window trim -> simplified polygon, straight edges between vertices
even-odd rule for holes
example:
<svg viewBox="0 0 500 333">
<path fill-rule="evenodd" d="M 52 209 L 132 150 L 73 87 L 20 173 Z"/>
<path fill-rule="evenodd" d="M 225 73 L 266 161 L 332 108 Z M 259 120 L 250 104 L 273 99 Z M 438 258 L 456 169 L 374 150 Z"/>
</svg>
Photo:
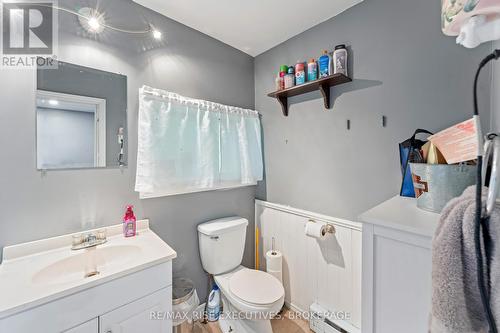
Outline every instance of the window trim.
<svg viewBox="0 0 500 333">
<path fill-rule="evenodd" d="M 163 197 L 179 195 L 187 194 L 202 193 L 212 191 L 225 191 L 259 185 L 256 183 L 251 183 L 247 184 L 239 184 L 223 186 L 203 189 L 195 188 L 197 189 L 177 191 L 167 192 L 168 191 L 163 192 L 147 193 L 139 192 L 140 199 L 149 199 Z"/>
</svg>

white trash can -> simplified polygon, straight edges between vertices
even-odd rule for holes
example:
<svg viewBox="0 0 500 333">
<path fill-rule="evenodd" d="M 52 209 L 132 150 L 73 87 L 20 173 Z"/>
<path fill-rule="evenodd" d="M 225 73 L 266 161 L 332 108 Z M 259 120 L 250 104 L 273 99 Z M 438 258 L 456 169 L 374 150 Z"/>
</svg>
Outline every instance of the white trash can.
<svg viewBox="0 0 500 333">
<path fill-rule="evenodd" d="M 193 312 L 195 311 L 199 304 L 199 299 L 196 290 L 192 281 L 186 278 L 173 278 L 173 285 L 172 293 L 173 305 L 172 311 L 173 317 L 173 333 L 192 333 L 194 324 Z"/>
</svg>

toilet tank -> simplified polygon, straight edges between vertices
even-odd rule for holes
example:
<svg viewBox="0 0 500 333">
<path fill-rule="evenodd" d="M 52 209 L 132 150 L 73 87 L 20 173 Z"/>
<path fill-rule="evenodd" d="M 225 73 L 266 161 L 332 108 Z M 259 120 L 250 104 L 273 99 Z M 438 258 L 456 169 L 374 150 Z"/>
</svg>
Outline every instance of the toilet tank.
<svg viewBox="0 0 500 333">
<path fill-rule="evenodd" d="M 240 265 L 242 261 L 245 246 L 246 230 L 248 223 L 247 219 L 239 217 L 227 217 L 203 223 L 198 226 L 199 247 L 202 264 L 205 271 L 211 274 L 216 275 L 228 272 L 234 269 Z"/>
</svg>

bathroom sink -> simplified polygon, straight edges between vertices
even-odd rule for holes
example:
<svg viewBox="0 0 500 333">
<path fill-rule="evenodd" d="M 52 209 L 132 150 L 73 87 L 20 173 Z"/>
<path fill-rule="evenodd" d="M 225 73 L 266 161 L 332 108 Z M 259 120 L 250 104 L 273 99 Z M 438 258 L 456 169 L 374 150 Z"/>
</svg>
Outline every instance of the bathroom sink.
<svg viewBox="0 0 500 333">
<path fill-rule="evenodd" d="M 0 323 L 2 319 L 63 297 L 113 281 L 172 260 L 176 256 L 176 252 L 149 228 L 149 220 L 138 220 L 137 225 L 137 235 L 133 237 L 123 237 L 123 227 L 122 223 L 107 227 L 105 232 L 106 242 L 96 246 L 75 250 L 71 250 L 79 240 L 91 243 L 96 239 L 86 240 L 85 236 L 98 235 L 103 229 L 93 229 L 5 247 L 2 253 L 2 260 L 0 266 Z"/>
<path fill-rule="evenodd" d="M 69 283 L 89 278 L 109 269 L 122 266 L 128 262 L 133 261 L 136 257 L 140 255 L 141 248 L 133 245 L 117 245 L 113 246 L 96 247 L 76 252 L 70 256 L 52 263 L 42 268 L 34 274 L 32 280 L 34 284 L 60 284 Z"/>
</svg>

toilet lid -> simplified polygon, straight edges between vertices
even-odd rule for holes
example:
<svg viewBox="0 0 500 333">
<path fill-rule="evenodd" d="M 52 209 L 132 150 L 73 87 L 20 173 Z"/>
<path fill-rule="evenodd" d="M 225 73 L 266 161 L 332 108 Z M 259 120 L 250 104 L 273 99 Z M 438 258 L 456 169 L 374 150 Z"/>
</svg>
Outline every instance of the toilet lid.
<svg viewBox="0 0 500 333">
<path fill-rule="evenodd" d="M 230 291 L 237 297 L 246 302 L 258 305 L 264 305 L 271 304 L 279 300 L 284 294 L 284 288 L 278 279 L 268 273 L 256 270 L 248 269 L 243 269 L 235 273 L 234 273 L 229 282 Z"/>
</svg>

